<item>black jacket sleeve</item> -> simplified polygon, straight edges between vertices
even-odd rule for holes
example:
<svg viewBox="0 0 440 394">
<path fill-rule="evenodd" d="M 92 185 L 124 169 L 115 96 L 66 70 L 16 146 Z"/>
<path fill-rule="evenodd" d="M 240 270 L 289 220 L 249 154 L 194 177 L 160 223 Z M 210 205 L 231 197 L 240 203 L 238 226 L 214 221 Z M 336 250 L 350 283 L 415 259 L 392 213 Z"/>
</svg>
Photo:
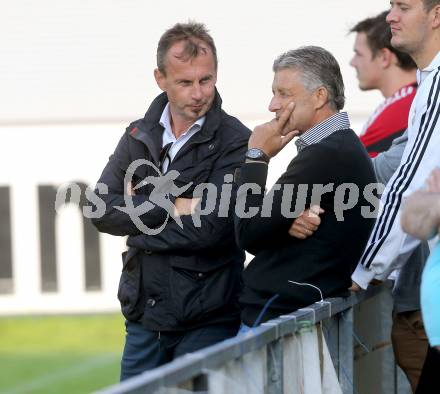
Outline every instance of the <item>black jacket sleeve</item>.
<svg viewBox="0 0 440 394">
<path fill-rule="evenodd" d="M 241 248 L 255 254 L 264 247 L 269 239 L 273 238 L 275 234 L 284 234 L 288 237 L 288 231 L 295 218 L 299 216 L 310 205 L 314 184 L 324 185 L 332 181 L 332 177 L 325 165 L 335 157 L 331 158 L 326 150 L 321 148 L 317 145 L 311 145 L 292 160 L 286 170 L 266 195 L 265 190 L 267 175 L 267 165 L 263 163 L 245 163 L 241 169 L 237 197 L 237 205 L 245 209 L 245 215 L 237 208 L 235 218 L 235 231 L 237 242 Z M 250 190 L 249 185 L 255 185 L 254 190 Z"/>
<path fill-rule="evenodd" d="M 233 216 L 236 186 L 231 184 L 232 189 L 231 198 L 225 197 L 223 202 L 230 202 L 229 206 L 225 208 L 225 204 L 220 207 L 219 201 L 226 174 L 231 181 L 235 170 L 243 163 L 245 153 L 247 149 L 247 139 L 240 139 L 230 144 L 227 149 L 216 161 L 206 182 L 215 186 L 217 192 L 209 197 L 209 192 L 203 195 L 201 206 L 205 207 L 207 203 L 214 207 L 211 213 L 200 216 L 200 223 L 196 224 L 190 215 L 181 216 L 183 227 L 182 229 L 172 218 L 158 235 L 149 235 L 143 234 L 130 236 L 127 241 L 127 245 L 157 252 L 179 251 L 192 252 L 222 247 L 231 244 L 231 235 L 234 231 Z"/>
<path fill-rule="evenodd" d="M 91 220 L 99 231 L 119 236 L 133 235 L 141 233 L 131 219 L 129 211 L 121 211 L 116 207 L 126 207 L 124 196 L 126 192 L 126 187 L 124 184 L 124 179 L 126 171 L 133 159 L 129 147 L 129 134 L 127 130 L 120 140 L 113 154 L 106 165 L 98 182 L 103 187 L 95 189 L 95 194 L 105 202 L 105 213 L 100 217 Z M 155 205 L 150 205 L 151 209 L 139 217 L 143 224 L 151 228 L 158 226 L 166 219 L 167 214 L 164 209 Z M 148 200 L 148 195 L 143 194 L 130 196 L 134 208 L 139 207 L 142 203 L 151 204 Z M 108 190 L 103 192 L 103 188 Z"/>
</svg>

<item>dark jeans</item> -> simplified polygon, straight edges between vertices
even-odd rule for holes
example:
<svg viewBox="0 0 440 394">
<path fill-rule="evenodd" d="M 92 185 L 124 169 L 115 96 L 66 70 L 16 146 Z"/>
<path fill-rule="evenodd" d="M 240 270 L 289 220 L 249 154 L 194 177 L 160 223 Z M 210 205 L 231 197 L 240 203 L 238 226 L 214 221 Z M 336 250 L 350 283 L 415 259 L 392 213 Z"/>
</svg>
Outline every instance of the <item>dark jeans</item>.
<svg viewBox="0 0 440 394">
<path fill-rule="evenodd" d="M 157 332 L 148 330 L 139 323 L 126 321 L 126 338 L 125 345 L 121 362 L 121 372 L 120 381 L 124 380 L 164 364 L 184 354 L 194 352 L 202 348 L 209 346 L 236 335 L 239 327 L 239 323 L 234 323 L 214 324 L 186 331 L 176 332 Z"/>
<path fill-rule="evenodd" d="M 416 394 L 434 394 L 440 392 L 438 387 L 439 383 L 440 363 L 440 352 L 436 349 L 429 346 L 427 355 L 422 371 L 417 388 Z"/>
</svg>

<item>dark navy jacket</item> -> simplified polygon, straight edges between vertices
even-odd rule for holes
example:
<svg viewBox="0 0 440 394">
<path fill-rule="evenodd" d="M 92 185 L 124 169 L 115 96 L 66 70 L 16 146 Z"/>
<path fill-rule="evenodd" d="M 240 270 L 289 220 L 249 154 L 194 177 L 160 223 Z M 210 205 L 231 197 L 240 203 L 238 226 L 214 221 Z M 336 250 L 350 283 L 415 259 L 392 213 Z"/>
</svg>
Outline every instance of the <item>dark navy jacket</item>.
<svg viewBox="0 0 440 394">
<path fill-rule="evenodd" d="M 158 122 L 168 99 L 164 92 L 153 101 L 144 118 L 134 122 L 128 127 L 98 181 L 108 186 L 108 194 L 96 192 L 106 204 L 105 216 L 92 220 L 99 231 L 121 236 L 127 236 L 128 251 L 123 254 L 123 267 L 118 294 L 124 316 L 131 321 L 141 320 L 146 328 L 159 331 L 182 330 L 221 321 L 239 321 L 238 294 L 241 288 L 241 276 L 245 253 L 237 246 L 234 236 L 233 212 L 235 197 L 235 186 L 233 186 L 230 206 L 219 215 L 219 204 L 217 203 L 213 212 L 201 217 L 201 227 L 195 227 L 191 216 L 182 216 L 183 230 L 171 217 L 162 231 L 155 235 L 141 233 L 127 213 L 117 209 L 116 206 L 124 206 L 124 178 L 131 163 L 138 159 L 147 159 L 158 167 L 162 145 L 163 128 Z M 232 174 L 243 163 L 250 131 L 239 121 L 222 110 L 220 97 L 217 92 L 212 108 L 207 112 L 204 126 L 180 149 L 167 171 L 176 170 L 180 174 L 174 182 L 179 188 L 193 181 L 192 186 L 181 196 L 191 198 L 195 186 L 204 182 L 216 185 L 219 197 L 225 175 Z M 142 223 L 150 228 L 161 226 L 167 218 L 167 211 L 158 205 L 139 217 Z M 141 165 L 129 176 L 135 185 L 149 176 L 158 176 L 151 166 Z M 133 198 L 134 207 L 149 201 L 152 185 L 141 185 Z"/>
</svg>

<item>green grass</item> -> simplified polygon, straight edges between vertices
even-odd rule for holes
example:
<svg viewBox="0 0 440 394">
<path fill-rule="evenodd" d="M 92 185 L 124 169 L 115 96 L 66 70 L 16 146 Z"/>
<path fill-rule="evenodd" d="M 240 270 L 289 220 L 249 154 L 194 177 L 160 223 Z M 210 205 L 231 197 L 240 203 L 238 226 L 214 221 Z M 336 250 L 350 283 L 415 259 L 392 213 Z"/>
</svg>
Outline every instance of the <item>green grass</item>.
<svg viewBox="0 0 440 394">
<path fill-rule="evenodd" d="M 73 316 L 0 318 L 0 394 L 22 394 L 26 393 L 39 394 L 61 393 L 66 394 L 89 393 L 97 389 L 116 383 L 119 377 L 119 364 L 123 346 L 124 336 L 123 318 L 119 315 L 100 315 L 98 316 Z"/>
</svg>

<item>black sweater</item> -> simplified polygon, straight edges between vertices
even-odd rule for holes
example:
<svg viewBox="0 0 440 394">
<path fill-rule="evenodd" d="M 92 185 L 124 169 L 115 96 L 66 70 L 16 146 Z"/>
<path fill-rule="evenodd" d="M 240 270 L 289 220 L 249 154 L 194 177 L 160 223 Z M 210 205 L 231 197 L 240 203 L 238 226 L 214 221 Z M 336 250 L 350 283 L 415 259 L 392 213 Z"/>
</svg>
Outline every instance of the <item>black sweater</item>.
<svg viewBox="0 0 440 394">
<path fill-rule="evenodd" d="M 278 294 L 277 298 L 272 302 L 259 323 L 308 305 L 320 300 L 320 292 L 311 287 L 291 284 L 289 280 L 302 283 L 309 283 L 320 288 L 324 297 L 339 295 L 346 293 L 351 284 L 351 273 L 355 268 L 374 224 L 374 218 L 364 218 L 360 212 L 373 212 L 372 197 L 367 200 L 364 196 L 365 185 L 376 182 L 371 162 L 366 151 L 353 131 L 349 129 L 335 132 L 318 143 L 307 146 L 291 161 L 287 169 L 277 182 L 281 186 L 281 190 L 273 191 L 273 201 L 271 215 L 261 214 L 263 203 L 264 193 L 254 194 L 245 191 L 236 198 L 240 199 L 246 197 L 246 210 L 250 207 L 259 207 L 259 213 L 255 216 L 247 219 L 236 217 L 235 222 L 236 237 L 240 246 L 256 256 L 243 273 L 244 287 L 240 300 L 242 308 L 242 321 L 248 325 L 253 325 L 263 307 L 271 297 Z M 305 200 L 305 208 L 316 202 L 312 197 L 312 190 L 317 191 L 320 185 L 334 184 L 326 187 L 332 190 L 322 195 L 319 205 L 326 211 L 321 216 L 322 221 L 317 231 L 307 239 L 302 240 L 289 236 L 288 231 L 294 219 L 293 214 L 286 218 L 286 205 L 298 216 L 301 212 L 301 200 Z M 262 163 L 247 163 L 242 166 L 238 184 L 257 183 L 264 192 L 267 176 L 267 166 Z M 352 209 L 342 210 L 340 204 L 348 199 L 348 190 L 341 199 L 342 184 L 352 184 L 347 186 L 359 190 L 359 197 L 356 204 Z M 297 193 L 300 183 L 308 188 L 307 193 Z M 284 188 L 284 210 L 281 209 Z M 285 192 L 286 184 L 291 194 Z"/>
</svg>

